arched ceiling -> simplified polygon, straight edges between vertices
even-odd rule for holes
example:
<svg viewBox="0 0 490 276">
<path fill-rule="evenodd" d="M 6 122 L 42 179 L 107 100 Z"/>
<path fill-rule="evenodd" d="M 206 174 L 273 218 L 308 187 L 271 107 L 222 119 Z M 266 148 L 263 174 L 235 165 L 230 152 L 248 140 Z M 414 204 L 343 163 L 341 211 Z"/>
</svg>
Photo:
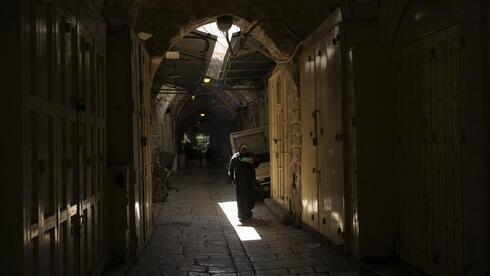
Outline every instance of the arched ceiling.
<svg viewBox="0 0 490 276">
<path fill-rule="evenodd" d="M 202 95 L 197 99 L 189 101 L 181 108 L 176 117 L 178 126 L 181 131 L 187 130 L 190 126 L 194 125 L 197 121 L 201 121 L 216 125 L 233 125 L 235 114 L 228 108 L 224 102 L 214 95 Z M 203 117 L 200 116 L 201 113 L 206 115 Z"/>
<path fill-rule="evenodd" d="M 417 39 L 422 34 L 426 34 L 436 29 L 441 28 L 455 22 L 462 20 L 463 12 L 461 8 L 460 1 L 456 0 L 434 0 L 430 1 L 418 0 L 414 0 L 406 2 L 406 8 L 400 19 L 395 37 L 396 41 L 394 41 L 397 46 L 402 45 Z"/>
<path fill-rule="evenodd" d="M 202 25 L 216 20 L 216 17 L 225 14 L 233 15 L 235 24 L 245 31 L 249 30 L 254 26 L 251 36 L 263 45 L 272 56 L 279 59 L 289 56 L 298 44 L 298 40 L 303 40 L 310 34 L 324 21 L 334 8 L 340 6 L 344 12 L 344 19 L 370 9 L 360 9 L 360 5 L 377 3 L 377 0 L 281 0 L 152 0 L 105 0 L 104 11 L 106 18 L 116 18 L 126 18 L 133 27 L 136 33 L 143 33 L 151 35 L 145 42 L 145 46 L 152 58 L 153 65 L 152 72 L 157 74 L 163 59 L 163 55 L 185 37 Z M 255 100 L 257 91 L 215 91 L 211 89 L 212 98 L 220 103 L 216 110 L 225 110 L 231 119 L 237 108 Z M 187 121 L 185 113 L 187 109 L 192 110 L 193 115 L 189 115 L 191 119 L 199 109 L 190 100 L 192 91 L 191 94 L 185 94 L 159 96 L 171 109 L 171 113 L 178 117 L 181 122 Z"/>
<path fill-rule="evenodd" d="M 135 0 L 132 6 L 132 18 L 136 32 L 144 32 L 153 34 L 152 38 L 147 42 L 147 48 L 152 56 L 161 56 L 180 35 L 194 29 L 219 15 L 226 14 L 231 14 L 250 23 L 265 19 L 279 19 L 301 37 L 305 37 L 319 25 L 330 12 L 333 1 L 312 0 L 308 1 L 286 0 L 248 0 L 244 1 L 214 0 L 201 1 L 189 0 Z M 290 51 L 292 46 L 287 29 L 277 22 L 266 21 L 260 26 L 264 32 L 277 46 L 281 50 Z M 243 28 L 248 23 L 234 22 Z M 314 16 L 311 11 L 315 11 Z"/>
<path fill-rule="evenodd" d="M 178 38 L 183 36 L 197 27 L 211 21 L 217 16 L 224 14 L 231 14 L 246 21 L 246 22 L 234 22 L 241 27 L 247 27 L 247 22 L 251 23 L 267 19 L 272 19 L 276 21 L 266 21 L 260 26 L 266 36 L 270 38 L 281 51 L 290 51 L 292 47 L 288 28 L 302 38 L 306 38 L 328 15 L 336 7 L 341 6 L 344 10 L 346 17 L 366 12 L 364 4 L 379 2 L 375 0 L 306 0 L 302 1 L 294 0 L 199 0 L 106 0 L 105 9 L 106 16 L 129 18 L 136 32 L 145 32 L 153 35 L 146 43 L 147 49 L 153 57 L 162 56 Z"/>
<path fill-rule="evenodd" d="M 234 47 L 234 56 L 228 51 L 216 73 L 217 79 L 213 79 L 208 83 L 203 83 L 203 79 L 207 77 L 206 70 L 208 69 L 216 40 L 216 36 L 210 35 L 196 31 L 192 31 L 172 46 L 171 51 L 180 53 L 180 59 L 163 59 L 154 77 L 152 92 L 158 95 L 156 100 L 165 105 L 161 110 L 167 111 L 167 107 L 176 118 L 185 105 L 193 106 L 207 98 L 212 97 L 214 102 L 218 102 L 234 116 L 237 109 L 245 107 L 249 104 L 256 101 L 259 93 L 263 93 L 269 74 L 273 69 L 275 65 L 274 61 L 249 46 L 249 43 L 261 44 L 254 39 L 250 37 L 245 45 L 239 47 L 235 35 L 230 42 Z M 216 105 L 207 103 L 211 107 Z"/>
</svg>

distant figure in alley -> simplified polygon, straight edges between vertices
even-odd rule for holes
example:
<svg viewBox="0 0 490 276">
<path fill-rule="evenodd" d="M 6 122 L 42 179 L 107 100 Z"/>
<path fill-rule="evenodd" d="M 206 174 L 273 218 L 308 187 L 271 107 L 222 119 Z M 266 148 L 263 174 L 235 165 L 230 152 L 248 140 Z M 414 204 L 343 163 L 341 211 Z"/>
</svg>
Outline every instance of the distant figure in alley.
<svg viewBox="0 0 490 276">
<path fill-rule="evenodd" d="M 255 178 L 256 176 L 255 169 L 259 164 L 253 153 L 249 151 L 247 144 L 241 144 L 239 147 L 239 152 L 235 153 L 230 160 L 228 172 L 229 175 L 236 188 L 236 193 L 238 212 L 238 217 L 241 219 L 246 219 L 251 218 L 253 214 L 252 211 L 255 205 L 255 199 L 256 195 L 255 186 Z"/>
</svg>

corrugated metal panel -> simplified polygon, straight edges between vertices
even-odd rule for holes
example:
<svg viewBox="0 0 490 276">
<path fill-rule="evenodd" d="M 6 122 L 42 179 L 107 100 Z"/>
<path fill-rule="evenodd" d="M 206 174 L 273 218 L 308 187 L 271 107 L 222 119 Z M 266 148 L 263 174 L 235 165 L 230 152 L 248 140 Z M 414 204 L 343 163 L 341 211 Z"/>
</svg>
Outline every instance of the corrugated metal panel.
<svg viewBox="0 0 490 276">
<path fill-rule="evenodd" d="M 290 126 L 290 122 L 292 119 L 292 113 L 290 113 L 290 108 L 289 108 L 292 95 L 295 85 L 293 81 L 284 72 L 282 79 L 282 96 L 283 100 L 282 105 L 282 114 L 283 116 L 281 124 L 282 124 L 282 155 L 283 173 L 282 171 L 283 179 L 282 179 L 284 189 L 283 192 L 284 203 L 286 208 L 290 208 L 292 192 L 292 187 L 291 182 L 293 178 L 290 172 L 290 146 L 291 148 L 290 139 L 290 135 L 292 132 Z"/>
<path fill-rule="evenodd" d="M 369 20 L 357 22 L 353 20 L 341 22 L 340 10 L 336 10 L 306 41 L 305 50 L 302 55 L 303 60 L 306 64 L 300 68 L 302 129 L 302 193 L 307 193 L 304 197 L 303 208 L 305 207 L 310 195 L 309 190 L 314 188 L 317 194 L 315 206 L 319 206 L 319 232 L 323 234 L 336 244 L 345 246 L 346 251 L 350 251 L 348 236 L 350 232 L 346 230 L 346 218 L 352 219 L 349 183 L 344 179 L 347 172 L 344 167 L 344 116 L 345 96 L 347 79 L 344 73 L 346 68 L 344 58 L 351 47 L 362 45 L 377 45 L 377 22 Z M 309 148 L 309 139 L 314 139 L 315 143 L 314 149 Z M 307 211 L 304 210 L 303 221 L 308 223 Z M 307 72 L 308 64 L 312 64 L 311 72 L 312 76 Z M 312 177 L 313 181 L 307 175 L 311 172 L 315 173 Z M 309 63 L 304 60 L 309 56 L 311 61 Z M 308 103 L 312 97 L 314 102 Z M 313 116 L 310 123 L 309 116 Z"/>
<path fill-rule="evenodd" d="M 318 229 L 318 201 L 317 166 L 317 143 L 316 124 L 315 113 L 311 113 L 316 109 L 315 74 L 315 54 L 314 49 L 308 48 L 302 54 L 300 58 L 300 92 L 301 120 L 301 133 L 302 139 L 301 150 L 301 190 L 302 212 L 302 221 L 315 229 Z"/>
<path fill-rule="evenodd" d="M 142 43 L 140 43 L 140 54 L 141 74 L 141 78 L 143 94 L 144 126 L 144 132 L 146 143 L 144 146 L 145 174 L 144 199 L 144 205 L 145 239 L 149 240 L 152 230 L 152 185 L 153 155 L 152 147 L 153 142 L 151 138 L 152 136 L 151 109 L 152 104 L 151 87 L 152 78 L 150 72 L 151 60 Z"/>
<path fill-rule="evenodd" d="M 327 127 L 326 122 L 326 118 L 331 115 L 327 101 L 327 94 L 331 92 L 327 90 L 328 75 L 327 74 L 327 49 L 329 44 L 326 40 L 331 39 L 331 33 L 327 33 L 325 36 L 313 45 L 315 64 L 315 82 L 314 84 L 316 92 L 316 105 L 312 111 L 315 117 L 315 132 L 318 140 L 317 145 L 317 175 L 319 220 L 319 232 L 327 236 L 327 217 L 330 217 L 332 209 L 332 202 L 331 198 L 327 196 L 328 171 L 327 160 L 329 157 L 327 152 L 326 143 L 325 143 L 328 139 L 326 131 Z M 332 70 L 336 66 L 332 63 Z"/>
<path fill-rule="evenodd" d="M 345 111 L 346 117 L 345 128 L 347 168 L 346 181 L 346 185 L 350 194 L 350 201 L 351 215 L 346 217 L 346 225 L 350 223 L 350 227 L 346 227 L 346 231 L 348 231 L 350 248 L 352 255 L 359 257 L 360 255 L 360 240 L 359 217 L 359 201 L 357 159 L 357 145 L 356 108 L 354 68 L 353 52 L 351 50 L 348 55 L 348 59 L 346 65 L 346 100 Z"/>
<path fill-rule="evenodd" d="M 108 59 L 115 68 L 108 72 L 108 79 L 115 80 L 108 83 L 111 102 L 109 109 L 109 150 L 108 157 L 112 175 L 120 173 L 126 175 L 127 187 L 111 178 L 109 180 L 110 190 L 116 194 L 111 199 L 111 206 L 127 201 L 128 206 L 109 210 L 114 219 L 115 226 L 110 228 L 113 233 L 111 250 L 117 259 L 123 261 L 135 257 L 150 236 L 152 228 L 151 202 L 152 168 L 153 170 L 150 109 L 151 105 L 150 83 L 151 79 L 150 70 L 150 58 L 142 43 L 128 26 L 109 30 L 108 51 Z"/>
<path fill-rule="evenodd" d="M 346 247 L 351 249 L 353 255 L 360 258 L 385 257 L 392 257 L 394 250 L 394 221 L 395 195 L 392 176 L 393 170 L 393 155 L 395 131 L 394 120 L 395 110 L 392 90 L 386 78 L 390 76 L 388 60 L 385 49 L 378 47 L 371 47 L 354 47 L 346 55 L 346 95 L 345 130 L 346 158 L 346 219 Z"/>
<path fill-rule="evenodd" d="M 326 55 L 326 62 L 322 63 L 319 69 L 317 66 L 317 79 L 320 78 L 319 89 L 317 89 L 318 115 L 318 123 L 319 143 L 318 151 L 319 175 L 321 179 L 320 186 L 319 201 L 321 201 L 323 206 L 321 217 L 325 222 L 324 234 L 328 236 L 332 241 L 338 244 L 342 244 L 343 240 L 342 236 L 344 229 L 344 197 L 343 144 L 342 140 L 343 130 L 343 97 L 342 93 L 343 89 L 342 84 L 341 46 L 337 36 L 339 33 L 339 27 L 337 26 L 325 36 L 325 46 L 320 46 L 319 49 L 325 48 L 325 53 L 321 50 L 321 54 Z"/>
<path fill-rule="evenodd" d="M 132 243 L 132 250 L 133 254 L 140 249 L 149 237 L 151 232 L 151 173 L 153 164 L 151 150 L 151 121 L 149 107 L 151 106 L 150 83 L 150 78 L 149 71 L 150 61 L 149 56 L 141 42 L 137 37 L 135 33 L 130 31 L 131 55 L 131 79 L 132 125 L 133 147 L 133 183 L 130 189 L 131 197 L 133 201 L 131 205 L 132 229 L 131 235 Z"/>
<path fill-rule="evenodd" d="M 463 134 L 461 124 L 462 61 L 463 55 L 461 26 L 458 24 L 401 48 L 399 52 L 399 68 L 398 73 L 400 144 L 398 169 L 400 174 L 399 184 L 400 212 L 400 227 L 398 251 L 408 261 L 435 275 L 462 275 L 462 184 L 461 180 L 462 152 L 462 140 Z"/>
</svg>

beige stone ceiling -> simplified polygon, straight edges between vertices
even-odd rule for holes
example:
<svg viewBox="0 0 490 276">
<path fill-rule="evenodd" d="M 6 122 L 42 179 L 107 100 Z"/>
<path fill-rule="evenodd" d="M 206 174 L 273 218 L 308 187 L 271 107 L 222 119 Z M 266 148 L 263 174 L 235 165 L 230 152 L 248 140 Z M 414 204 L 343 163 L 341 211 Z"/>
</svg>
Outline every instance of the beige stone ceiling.
<svg viewBox="0 0 490 276">
<path fill-rule="evenodd" d="M 215 20 L 217 16 L 225 14 L 234 15 L 234 23 L 246 31 L 255 23 L 260 22 L 251 34 L 256 39 L 262 43 L 274 57 L 281 59 L 288 56 L 293 51 L 299 40 L 305 39 L 311 33 L 323 22 L 333 9 L 339 6 L 344 10 L 344 16 L 355 15 L 359 8 L 358 0 L 222 0 L 106 0 L 105 7 L 105 15 L 108 17 L 127 18 L 137 33 L 143 32 L 153 35 L 144 43 L 152 58 L 154 73 L 160 64 L 162 55 L 186 34 L 200 26 Z M 174 109 L 181 109 L 186 100 L 180 97 L 178 102 L 173 100 Z M 229 96 L 225 101 L 234 106 L 232 95 L 223 94 Z M 364 0 L 360 2 L 377 2 L 374 0 Z"/>
<path fill-rule="evenodd" d="M 340 0 L 218 0 L 131 0 L 119 1 L 113 0 L 105 7 L 109 9 L 108 13 L 116 16 L 120 16 L 127 12 L 134 27 L 137 32 L 144 32 L 153 34 L 152 38 L 146 42 L 146 46 L 152 56 L 160 56 L 169 48 L 172 43 L 187 32 L 194 29 L 219 15 L 226 14 L 231 14 L 245 22 L 235 22 L 244 27 L 249 23 L 267 19 L 281 20 L 282 24 L 277 21 L 265 21 L 260 27 L 264 32 L 277 46 L 282 51 L 289 51 L 295 42 L 284 26 L 286 25 L 301 38 L 305 38 L 309 34 L 323 21 L 330 12 L 332 8 L 336 6 Z"/>
</svg>

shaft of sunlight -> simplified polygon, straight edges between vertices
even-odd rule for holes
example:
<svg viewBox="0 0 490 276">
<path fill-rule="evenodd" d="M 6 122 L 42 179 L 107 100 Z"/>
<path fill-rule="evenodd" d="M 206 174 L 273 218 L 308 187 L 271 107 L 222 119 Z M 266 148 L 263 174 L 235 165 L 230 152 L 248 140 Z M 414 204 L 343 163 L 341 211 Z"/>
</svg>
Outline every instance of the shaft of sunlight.
<svg viewBox="0 0 490 276">
<path fill-rule="evenodd" d="M 220 202 L 219 205 L 223 211 L 230 223 L 233 227 L 239 237 L 241 241 L 245 241 L 260 240 L 262 239 L 254 227 L 246 226 L 242 225 L 238 217 L 237 212 L 237 201 L 230 201 L 228 202 Z"/>
<path fill-rule="evenodd" d="M 228 44 L 226 40 L 225 34 L 222 33 L 218 28 L 216 22 L 213 22 L 206 25 L 200 26 L 197 30 L 217 36 L 217 42 L 214 49 L 209 66 L 205 75 L 214 79 L 219 79 L 219 72 L 225 56 L 228 49 Z M 230 41 L 233 33 L 241 31 L 239 27 L 233 24 L 229 31 L 229 37 Z"/>
</svg>

